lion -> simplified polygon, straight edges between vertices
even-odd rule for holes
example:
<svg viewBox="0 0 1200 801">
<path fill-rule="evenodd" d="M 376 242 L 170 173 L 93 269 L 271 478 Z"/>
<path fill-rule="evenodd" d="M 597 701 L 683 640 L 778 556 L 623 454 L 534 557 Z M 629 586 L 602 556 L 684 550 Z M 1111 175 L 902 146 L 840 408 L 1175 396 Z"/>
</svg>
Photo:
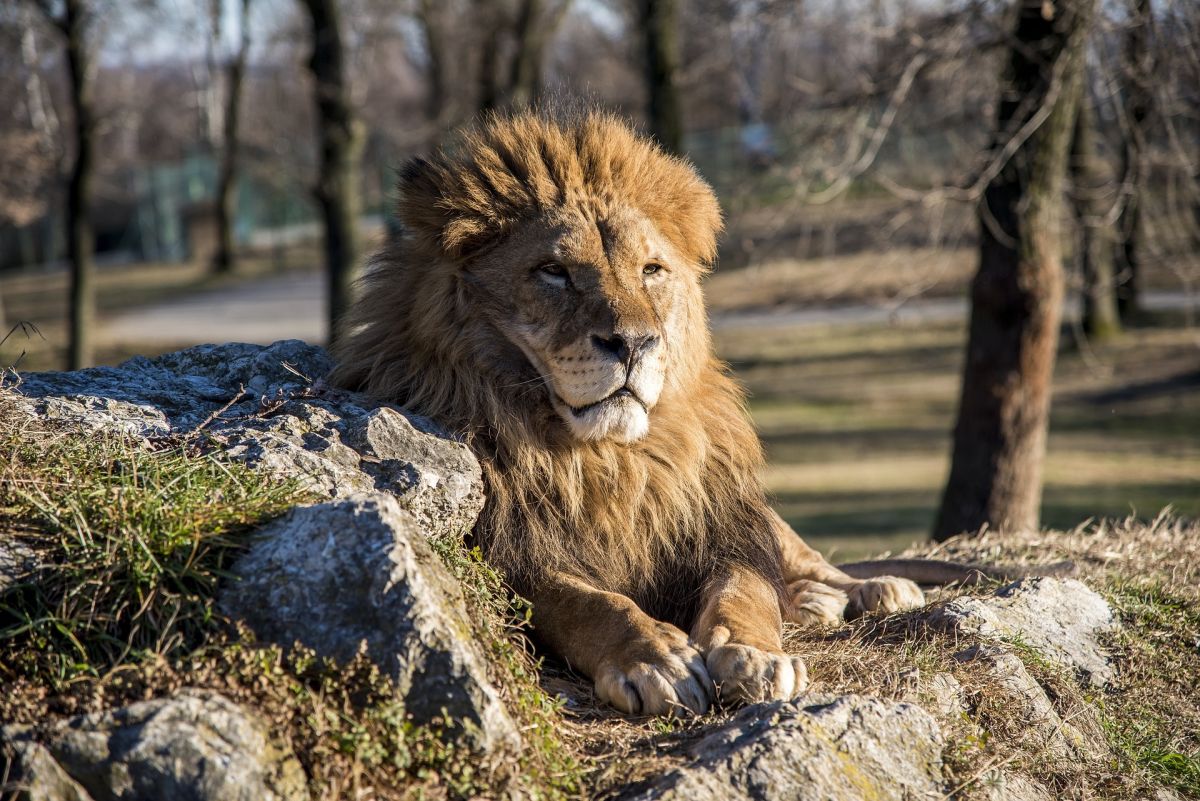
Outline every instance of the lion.
<svg viewBox="0 0 1200 801">
<path fill-rule="evenodd" d="M 403 233 L 372 260 L 336 339 L 334 382 L 425 415 L 463 438 L 482 463 L 488 499 L 472 536 L 486 558 L 531 605 L 534 636 L 594 682 L 597 698 L 630 715 L 702 714 L 716 701 L 739 703 L 792 698 L 808 684 L 805 664 L 782 648 L 782 621 L 811 625 L 837 623 L 845 613 L 894 612 L 924 603 L 918 585 L 899 577 L 854 578 L 829 564 L 771 510 L 761 479 L 764 454 L 747 412 L 744 392 L 713 353 L 701 285 L 714 260 L 722 221 L 716 196 L 688 162 L 668 154 L 616 116 L 594 110 L 565 115 L 529 112 L 488 118 L 453 145 L 407 163 L 399 180 L 398 216 Z"/>
</svg>

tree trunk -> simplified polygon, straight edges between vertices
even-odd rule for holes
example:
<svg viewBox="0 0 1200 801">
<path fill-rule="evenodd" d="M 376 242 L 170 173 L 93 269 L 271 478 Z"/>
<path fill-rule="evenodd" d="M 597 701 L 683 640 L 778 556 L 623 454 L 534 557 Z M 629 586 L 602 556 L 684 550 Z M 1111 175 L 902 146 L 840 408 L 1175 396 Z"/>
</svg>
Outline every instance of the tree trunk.
<svg viewBox="0 0 1200 801">
<path fill-rule="evenodd" d="M 1093 340 L 1110 339 L 1121 332 L 1115 293 L 1113 257 L 1114 243 L 1110 226 L 1104 222 L 1115 197 L 1113 176 L 1096 150 L 1093 107 L 1085 92 L 1080 100 L 1072 141 L 1071 167 L 1073 198 L 1080 231 L 1080 259 L 1082 270 L 1083 330 Z"/>
<path fill-rule="evenodd" d="M 446 61 L 440 24 L 437 0 L 420 0 L 418 17 L 424 30 L 429 64 L 429 91 L 426 104 L 426 112 L 429 119 L 435 126 L 440 127 L 449 116 L 446 107 L 448 98 Z"/>
<path fill-rule="evenodd" d="M 309 64 L 313 75 L 321 158 L 315 194 L 321 208 L 324 222 L 324 246 L 328 287 L 328 309 L 331 341 L 336 334 L 336 324 L 350 304 L 357 259 L 356 230 L 359 214 L 359 161 L 362 144 L 360 126 L 354 115 L 345 74 L 345 62 L 337 0 L 302 0 L 310 15 L 313 50 Z"/>
<path fill-rule="evenodd" d="M 562 0 L 546 15 L 543 0 L 523 0 L 519 11 L 516 28 L 516 52 L 512 63 L 509 104 L 515 108 L 524 108 L 537 102 L 542 92 L 542 77 L 546 48 L 571 7 L 571 0 Z"/>
<path fill-rule="evenodd" d="M 218 273 L 232 273 L 235 265 L 233 231 L 235 212 L 240 98 L 250 42 L 249 27 L 249 12 L 250 0 L 240 0 L 240 37 L 238 50 L 227 66 L 227 89 L 223 131 L 223 147 L 216 198 L 217 248 L 214 258 L 213 270 Z"/>
<path fill-rule="evenodd" d="M 64 35 L 69 76 L 69 89 L 73 113 L 76 156 L 69 182 L 67 202 L 67 245 L 71 270 L 68 369 L 77 369 L 90 366 L 94 360 L 92 338 L 95 315 L 95 303 L 93 281 L 93 262 L 94 240 L 89 211 L 89 205 L 94 149 L 94 114 L 92 106 L 90 65 L 86 30 L 88 11 L 86 0 L 65 0 L 60 27 Z"/>
<path fill-rule="evenodd" d="M 519 7 L 515 29 L 516 49 L 511 66 L 509 82 L 509 102 L 515 108 L 524 108 L 534 101 L 539 90 L 540 77 L 545 39 L 548 35 L 549 31 L 542 31 L 538 23 L 542 12 L 542 0 L 522 0 Z"/>
<path fill-rule="evenodd" d="M 1061 0 L 1050 5 L 1041 0 L 1020 0 L 1018 22 L 1000 99 L 996 137 L 992 151 L 997 157 L 1009 138 L 1033 131 L 988 185 L 978 209 L 981 231 L 980 264 L 971 288 L 972 312 L 950 474 L 933 534 L 939 540 L 986 526 L 1002 530 L 1034 529 L 1038 523 L 1051 382 L 1061 315 L 1063 276 L 1060 253 L 1062 192 L 1081 79 L 1083 49 L 1095 0 Z"/>
<path fill-rule="evenodd" d="M 1125 51 L 1126 86 L 1123 94 L 1126 126 L 1122 156 L 1122 178 L 1125 184 L 1126 198 L 1117 226 L 1120 242 L 1116 254 L 1119 269 L 1116 289 L 1118 308 L 1122 320 L 1131 321 L 1138 313 L 1140 284 L 1139 278 L 1142 231 L 1142 210 L 1146 177 L 1146 145 L 1151 93 L 1149 36 L 1152 18 L 1151 0 L 1131 0 Z"/>
<path fill-rule="evenodd" d="M 500 57 L 500 38 L 504 23 L 502 12 L 495 0 L 475 0 L 475 14 L 481 38 L 479 53 L 479 93 L 478 110 L 483 113 L 492 110 L 503 104 L 502 95 L 506 94 L 506 90 L 499 83 L 501 70 Z"/>
<path fill-rule="evenodd" d="M 645 51 L 645 65 L 648 99 L 647 110 L 650 132 L 667 151 L 678 154 L 683 152 L 681 110 L 676 84 L 678 61 L 677 35 L 678 19 L 676 0 L 639 0 L 639 22 L 643 31 Z"/>
</svg>

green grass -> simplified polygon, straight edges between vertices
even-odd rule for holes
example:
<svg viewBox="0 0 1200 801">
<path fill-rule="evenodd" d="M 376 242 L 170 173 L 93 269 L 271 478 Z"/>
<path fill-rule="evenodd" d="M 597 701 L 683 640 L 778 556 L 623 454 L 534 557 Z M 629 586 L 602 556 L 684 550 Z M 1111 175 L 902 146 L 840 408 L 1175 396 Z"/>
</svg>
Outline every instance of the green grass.
<svg viewBox="0 0 1200 801">
<path fill-rule="evenodd" d="M 0 442 L 0 530 L 16 534 L 46 566 L 45 577 L 6 594 L 0 604 L 0 674 L 53 677 L 66 682 L 80 675 L 100 676 L 124 664 L 154 656 L 172 657 L 198 644 L 215 623 L 212 595 L 230 562 L 243 545 L 242 534 L 261 521 L 281 513 L 303 497 L 293 483 L 265 481 L 243 467 L 187 451 L 182 445 L 147 451 L 118 435 L 67 436 L 18 429 L 6 431 Z"/>
<path fill-rule="evenodd" d="M 1107 739 L 1127 768 L 1141 771 L 1151 780 L 1193 798 L 1200 798 L 1200 731 L 1195 729 L 1196 709 L 1180 708 L 1174 697 L 1180 694 L 1191 699 L 1193 707 L 1200 698 L 1200 607 L 1193 591 L 1189 598 L 1163 578 L 1125 577 L 1113 581 L 1106 590 L 1110 601 L 1120 615 L 1126 630 L 1122 639 L 1129 656 L 1128 671 L 1138 678 L 1128 683 L 1138 691 L 1120 694 L 1100 701 L 1101 720 Z"/>
<path fill-rule="evenodd" d="M 718 329 L 717 348 L 751 392 L 750 409 L 764 441 L 769 465 L 765 479 L 781 514 L 809 541 L 842 559 L 858 558 L 882 550 L 898 550 L 929 535 L 947 475 L 966 331 L 960 322 L 919 325 L 774 326 Z M 1169 505 L 1183 516 L 1200 516 L 1200 441 L 1190 434 L 1200 429 L 1200 380 L 1195 379 L 1196 352 L 1194 334 L 1181 324 L 1133 329 L 1114 342 L 1093 346 L 1086 352 L 1064 341 L 1056 370 L 1042 509 L 1042 525 L 1069 530 L 1088 518 L 1137 516 L 1150 518 Z"/>
<path fill-rule="evenodd" d="M 436 538 L 429 540 L 450 571 L 458 579 L 467 599 L 469 616 L 481 626 L 498 685 L 505 694 L 509 708 L 523 724 L 523 736 L 527 747 L 519 759 L 521 773 L 533 780 L 531 784 L 547 797 L 575 796 L 581 791 L 582 765 L 560 736 L 562 701 L 548 695 L 539 684 L 540 660 L 534 658 L 524 637 L 529 625 L 531 606 L 525 599 L 511 594 L 504 584 L 502 575 L 485 562 L 479 548 L 466 549 L 458 539 Z"/>
</svg>

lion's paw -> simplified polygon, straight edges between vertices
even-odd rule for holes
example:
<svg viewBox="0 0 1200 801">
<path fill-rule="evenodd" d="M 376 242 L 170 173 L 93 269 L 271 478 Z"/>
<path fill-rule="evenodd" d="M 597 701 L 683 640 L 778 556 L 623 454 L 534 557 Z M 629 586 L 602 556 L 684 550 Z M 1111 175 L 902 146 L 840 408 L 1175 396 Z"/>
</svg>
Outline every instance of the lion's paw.
<svg viewBox="0 0 1200 801">
<path fill-rule="evenodd" d="M 703 714 L 707 711 L 715 691 L 706 669 L 703 657 L 690 643 L 683 632 L 669 624 L 657 623 L 653 634 L 629 643 L 619 653 L 605 660 L 596 674 L 595 683 L 596 694 L 600 699 L 628 715 L 665 715 L 685 713 Z"/>
<path fill-rule="evenodd" d="M 807 627 L 824 627 L 840 625 L 849 599 L 845 592 L 815 581 L 805 580 L 797 580 L 788 585 L 787 592 L 788 601 L 781 610 L 785 621 Z"/>
<path fill-rule="evenodd" d="M 907 579 L 889 576 L 885 576 L 863 581 L 849 591 L 849 608 L 858 614 L 874 612 L 892 613 L 922 606 L 925 602 L 923 592 L 915 583 Z"/>
<path fill-rule="evenodd" d="M 789 700 L 805 689 L 808 683 L 807 670 L 801 658 L 779 653 L 773 653 L 748 645 L 730 643 L 715 647 L 709 651 L 706 661 L 709 674 L 716 684 L 719 696 L 726 702 L 751 703 L 776 699 Z"/>
</svg>

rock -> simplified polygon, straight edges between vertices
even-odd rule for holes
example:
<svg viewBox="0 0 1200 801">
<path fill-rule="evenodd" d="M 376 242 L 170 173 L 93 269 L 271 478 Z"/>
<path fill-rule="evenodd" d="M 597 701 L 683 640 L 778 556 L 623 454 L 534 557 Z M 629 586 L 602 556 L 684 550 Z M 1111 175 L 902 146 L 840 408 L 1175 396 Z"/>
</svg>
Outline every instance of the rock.
<svg viewBox="0 0 1200 801">
<path fill-rule="evenodd" d="M 182 801 L 298 801 L 309 798 L 302 769 L 291 753 L 271 743 L 265 724 L 247 711 L 215 692 L 186 690 L 175 697 L 142 702 L 107 713 L 84 716 L 53 725 L 37 745 L 28 730 L 14 738 L 21 771 L 33 792 L 64 792 L 44 798 L 143 801 L 175 799 Z"/>
<path fill-rule="evenodd" d="M 385 491 L 397 497 L 405 509 L 412 513 L 432 536 L 460 537 L 471 530 L 484 504 L 482 476 L 477 460 L 466 446 L 439 432 L 431 422 L 389 406 L 371 407 L 358 397 L 338 392 L 335 401 L 310 398 L 288 401 L 270 415 L 211 427 L 211 434 L 229 457 L 276 476 L 298 480 L 305 488 L 331 498 L 347 498 L 358 494 Z"/>
<path fill-rule="evenodd" d="M 393 678 L 407 710 L 419 724 L 447 716 L 452 723 L 465 724 L 469 741 L 482 750 L 511 748 L 519 744 L 519 735 L 488 676 L 487 663 L 456 582 L 429 546 L 415 517 L 401 509 L 395 498 L 380 493 L 296 509 L 263 529 L 249 552 L 233 568 L 234 578 L 223 591 L 220 604 L 232 615 L 245 620 L 260 638 L 288 645 L 298 641 L 322 655 L 348 661 L 365 645 L 367 655 Z"/>
<path fill-rule="evenodd" d="M 322 349 L 296 340 L 284 340 L 266 347 L 246 344 L 203 345 L 153 358 L 135 357 L 116 367 L 99 367 L 70 372 L 25 374 L 15 391 L 35 402 L 31 409 L 46 418 L 75 424 L 90 430 L 108 430 L 144 438 L 191 430 L 231 399 L 241 385 L 259 387 L 264 395 L 302 386 L 306 383 L 298 373 L 315 378 L 325 375 L 333 365 Z M 292 365 L 294 373 L 283 365 Z"/>
<path fill-rule="evenodd" d="M 917 695 L 923 700 L 927 700 L 935 712 L 945 718 L 957 717 L 967 708 L 966 693 L 961 683 L 950 673 L 940 672 L 933 675 L 926 686 L 921 688 Z"/>
<path fill-rule="evenodd" d="M 4 539 L 0 539 L 0 596 L 4 595 L 9 589 L 17 585 L 31 580 L 39 571 L 39 561 L 34 551 L 25 544 L 5 534 L 0 534 Z"/>
<path fill-rule="evenodd" d="M 471 529 L 484 502 L 481 469 L 468 448 L 424 418 L 313 382 L 331 370 L 332 362 L 322 349 L 291 339 L 264 346 L 243 344 L 203 345 L 153 358 L 135 357 L 116 367 L 102 367 L 72 372 L 28 374 L 16 389 L 25 412 L 90 430 L 109 431 L 143 439 L 193 432 L 201 425 L 209 443 L 234 458 L 275 477 L 296 480 L 305 488 L 332 499 L 382 490 L 396 495 L 433 536 L 458 537 Z M 211 417 L 233 401 L 218 419 Z"/>
<path fill-rule="evenodd" d="M 92 801 L 92 797 L 58 764 L 44 746 L 31 740 L 20 740 L 5 743 L 12 753 L 7 765 L 0 767 L 0 798 L 14 797 L 23 801 Z"/>
<path fill-rule="evenodd" d="M 1040 785 L 1017 773 L 1011 773 L 1001 769 L 994 769 L 981 776 L 976 785 L 979 791 L 978 797 L 986 801 L 1053 801 L 1053 797 Z"/>
<path fill-rule="evenodd" d="M 1021 722 L 1022 749 L 1030 753 L 1040 753 L 1051 759 L 1066 760 L 1090 759 L 1103 751 L 1093 746 L 1079 730 L 1060 716 L 1046 692 L 1029 672 L 1018 656 L 997 646 L 976 646 L 954 655 L 961 662 L 981 662 L 985 667 L 989 680 L 986 686 L 988 704 L 1002 707 L 1004 719 Z"/>
<path fill-rule="evenodd" d="M 746 708 L 725 725 L 705 737 L 689 751 L 687 763 L 647 785 L 634 789 L 623 797 L 640 800 L 716 801 L 720 799 L 739 799 L 805 801 L 880 801 L 943 797 L 945 793 L 942 759 L 943 739 L 939 727 L 928 714 L 915 705 L 890 703 L 874 698 L 852 695 L 760 704 Z"/>
<path fill-rule="evenodd" d="M 1044 658 L 1072 669 L 1084 684 L 1102 688 L 1116 676 L 1102 640 L 1117 627 L 1115 616 L 1104 598 L 1077 580 L 1040 577 L 1021 580 L 1002 587 L 989 597 L 960 597 L 933 608 L 922 614 L 929 627 L 945 631 L 1021 641 Z"/>
</svg>

